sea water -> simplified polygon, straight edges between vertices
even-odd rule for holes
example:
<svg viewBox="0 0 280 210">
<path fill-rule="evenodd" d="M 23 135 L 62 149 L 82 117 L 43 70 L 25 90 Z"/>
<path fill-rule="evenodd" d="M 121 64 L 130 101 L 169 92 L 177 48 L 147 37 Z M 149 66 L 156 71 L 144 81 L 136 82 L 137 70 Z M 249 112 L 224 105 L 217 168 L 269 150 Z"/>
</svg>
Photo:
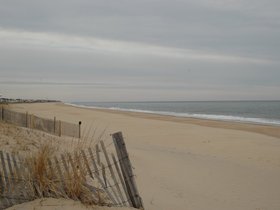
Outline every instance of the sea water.
<svg viewBox="0 0 280 210">
<path fill-rule="evenodd" d="M 164 101 L 162 102 L 72 102 L 71 104 L 78 106 L 84 106 L 90 108 L 102 108 L 114 110 L 119 110 L 136 112 L 149 113 L 172 116 L 183 117 L 188 117 L 206 119 L 220 120 L 240 122 L 245 122 L 261 124 L 280 125 L 280 101 L 174 101 L 170 102 Z"/>
</svg>

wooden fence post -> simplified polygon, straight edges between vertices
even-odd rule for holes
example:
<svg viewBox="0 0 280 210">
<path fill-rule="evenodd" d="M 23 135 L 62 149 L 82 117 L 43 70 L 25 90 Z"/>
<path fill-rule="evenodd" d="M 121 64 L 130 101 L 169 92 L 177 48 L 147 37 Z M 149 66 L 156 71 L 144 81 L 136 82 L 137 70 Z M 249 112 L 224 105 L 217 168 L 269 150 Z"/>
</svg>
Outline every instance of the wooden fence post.
<svg viewBox="0 0 280 210">
<path fill-rule="evenodd" d="M 131 164 L 129 157 L 124 140 L 121 132 L 117 132 L 119 133 L 115 133 L 112 135 L 116 150 L 118 158 L 120 163 L 122 174 L 123 174 L 125 183 L 128 190 L 128 193 L 134 208 L 142 208 L 144 209 L 143 203 L 138 191 L 134 177 Z"/>
<path fill-rule="evenodd" d="M 81 126 L 82 122 L 80 120 L 79 123 L 79 135 L 78 133 L 79 137 L 80 139 L 81 137 Z"/>
<path fill-rule="evenodd" d="M 62 129 L 61 122 L 59 119 L 59 134 L 60 138 L 62 134 Z"/>
<path fill-rule="evenodd" d="M 54 117 L 54 134 L 56 134 L 56 117 Z"/>
</svg>

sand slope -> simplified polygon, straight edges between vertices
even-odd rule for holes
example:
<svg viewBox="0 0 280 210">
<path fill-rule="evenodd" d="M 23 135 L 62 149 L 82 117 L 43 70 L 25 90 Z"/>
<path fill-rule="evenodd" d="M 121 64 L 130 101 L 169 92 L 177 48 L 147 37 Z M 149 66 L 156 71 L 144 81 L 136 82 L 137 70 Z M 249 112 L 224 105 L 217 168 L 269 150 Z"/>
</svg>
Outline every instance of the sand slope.
<svg viewBox="0 0 280 210">
<path fill-rule="evenodd" d="M 124 208 L 110 207 L 90 206 L 85 206 L 79 202 L 77 201 L 70 200 L 64 199 L 44 198 L 43 199 L 39 199 L 29 202 L 18 205 L 16 205 L 7 209 L 8 210 L 133 210 L 133 208 Z"/>
<path fill-rule="evenodd" d="M 72 122 L 77 122 L 81 119 L 84 132 L 97 127 L 97 133 L 103 131 L 106 127 L 106 140 L 110 141 L 109 134 L 118 131 L 122 131 L 133 163 L 140 192 L 143 198 L 146 209 L 151 210 L 169 210 L 173 209 L 184 210 L 237 210 L 280 210 L 280 204 L 280 138 L 280 127 L 262 126 L 254 125 L 174 118 L 143 114 L 138 114 L 77 108 L 59 104 L 22 104 L 14 105 L 15 109 L 37 114 L 43 117 L 55 117 Z"/>
</svg>

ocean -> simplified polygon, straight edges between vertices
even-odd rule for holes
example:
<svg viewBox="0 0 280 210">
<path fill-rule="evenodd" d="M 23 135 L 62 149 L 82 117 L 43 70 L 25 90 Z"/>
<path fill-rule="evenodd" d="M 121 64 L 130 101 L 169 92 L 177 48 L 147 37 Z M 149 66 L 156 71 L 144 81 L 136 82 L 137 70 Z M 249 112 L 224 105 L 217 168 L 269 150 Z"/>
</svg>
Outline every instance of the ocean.
<svg viewBox="0 0 280 210">
<path fill-rule="evenodd" d="M 276 125 L 280 126 L 280 101 L 174 101 L 170 102 L 165 101 L 161 102 L 71 102 L 72 105 L 85 107 L 92 108 L 102 108 L 114 110 L 119 110 L 137 112 L 148 113 L 172 116 L 183 117 L 188 117 L 204 119 L 208 119 L 228 121 L 243 122 L 259 124 L 263 124 Z"/>
</svg>

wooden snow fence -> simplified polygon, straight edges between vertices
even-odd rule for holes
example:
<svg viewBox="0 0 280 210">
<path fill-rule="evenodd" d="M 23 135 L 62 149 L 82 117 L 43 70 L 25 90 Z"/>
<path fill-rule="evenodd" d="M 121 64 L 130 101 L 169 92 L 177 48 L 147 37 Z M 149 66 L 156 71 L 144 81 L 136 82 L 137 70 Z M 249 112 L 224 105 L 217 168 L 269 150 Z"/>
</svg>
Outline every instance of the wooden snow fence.
<svg viewBox="0 0 280 210">
<path fill-rule="evenodd" d="M 4 209 L 11 206 L 43 197 L 66 198 L 83 201 L 81 197 L 71 195 L 67 190 L 69 182 L 74 182 L 82 176 L 82 188 L 90 192 L 87 198 L 89 203 L 112 206 L 130 206 L 139 209 L 144 209 L 142 200 L 139 194 L 137 187 L 130 160 L 121 131 L 112 135 L 113 141 L 106 146 L 104 142 L 100 141 L 94 148 L 91 147 L 73 152 L 73 154 L 68 153 L 57 156 L 53 156 L 45 161 L 46 166 L 41 174 L 53 182 L 55 187 L 51 186 L 46 186 L 42 187 L 42 182 L 38 181 L 43 178 L 34 176 L 34 167 L 36 167 L 36 159 L 32 160 L 15 155 L 0 150 L 0 209 Z M 114 144 L 114 148 L 109 146 Z"/>
<path fill-rule="evenodd" d="M 68 136 L 77 138 L 81 138 L 81 121 L 75 124 L 58 120 L 57 120 L 55 116 L 53 119 L 48 119 L 36 116 L 36 115 L 25 112 L 25 113 L 13 111 L 1 105 L 0 110 L 0 122 L 2 119 L 2 121 L 13 124 L 18 126 L 25 127 L 42 131 L 59 136 Z"/>
</svg>

